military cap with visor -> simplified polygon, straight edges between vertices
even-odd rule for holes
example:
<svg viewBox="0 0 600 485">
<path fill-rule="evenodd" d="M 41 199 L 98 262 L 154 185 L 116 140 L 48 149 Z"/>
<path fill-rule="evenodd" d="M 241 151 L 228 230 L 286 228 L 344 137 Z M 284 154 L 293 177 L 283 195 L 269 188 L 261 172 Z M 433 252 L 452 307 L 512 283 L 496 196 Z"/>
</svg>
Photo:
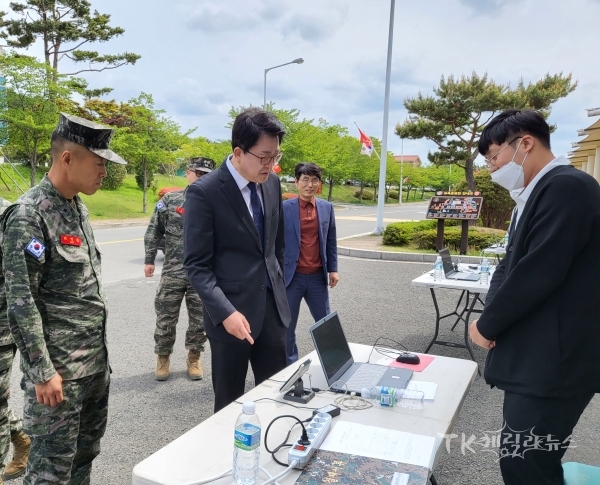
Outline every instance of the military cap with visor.
<svg viewBox="0 0 600 485">
<path fill-rule="evenodd" d="M 193 157 L 195 158 L 190 158 L 187 165 L 187 169 L 193 171 L 200 171 L 208 173 L 212 171 L 215 166 L 215 162 L 211 159 L 204 157 Z"/>
<path fill-rule="evenodd" d="M 54 134 L 76 144 L 83 146 L 103 159 L 119 164 L 125 165 L 127 162 L 108 148 L 114 132 L 112 128 L 77 116 L 61 113 L 58 125 L 54 132 Z"/>
</svg>

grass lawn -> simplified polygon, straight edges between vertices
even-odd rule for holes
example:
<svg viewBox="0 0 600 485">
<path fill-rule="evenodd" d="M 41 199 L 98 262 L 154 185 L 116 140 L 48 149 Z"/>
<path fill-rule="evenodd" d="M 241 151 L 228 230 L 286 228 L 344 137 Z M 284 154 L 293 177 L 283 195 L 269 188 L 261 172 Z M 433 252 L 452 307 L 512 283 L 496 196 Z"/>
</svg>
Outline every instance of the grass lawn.
<svg viewBox="0 0 600 485">
<path fill-rule="evenodd" d="M 92 196 L 80 196 L 87 206 L 90 213 L 90 219 L 94 220 L 115 219 L 149 218 L 153 211 L 158 198 L 158 192 L 148 191 L 147 200 L 147 214 L 142 213 L 142 206 L 143 192 L 137 186 L 134 175 L 127 175 L 122 186 L 117 191 L 100 190 Z M 185 188 L 188 180 L 184 177 L 171 177 L 160 175 L 154 175 L 157 182 L 158 191 L 165 187 L 178 187 Z"/>
<path fill-rule="evenodd" d="M 356 191 L 360 189 L 359 187 L 343 185 L 337 185 L 333 187 L 332 196 L 332 202 L 335 202 L 345 204 L 353 204 L 367 206 L 372 206 L 377 205 L 377 201 L 365 200 L 361 203 L 354 195 Z M 282 189 L 284 193 L 298 193 L 294 183 L 282 183 Z M 420 199 L 420 193 L 414 201 L 411 195 L 408 203 L 421 203 L 428 200 L 434 193 L 425 193 L 424 199 Z M 325 183 L 323 186 L 322 193 L 317 195 L 320 198 L 327 200 L 329 192 L 329 186 Z M 387 204 L 398 204 L 398 199 L 388 198 Z M 363 189 L 373 193 L 373 188 L 368 187 Z M 407 204 L 403 197 L 403 203 Z"/>
<path fill-rule="evenodd" d="M 149 218 L 158 199 L 157 192 L 148 191 L 148 214 L 143 214 L 142 209 L 143 192 L 137 187 L 134 175 L 127 175 L 122 186 L 117 191 L 100 190 L 92 196 L 80 195 L 90 213 L 90 220 L 97 220 L 128 219 L 135 218 Z M 179 187 L 183 188 L 187 186 L 187 179 L 183 177 L 170 177 L 162 175 L 155 175 L 158 190 L 167 187 Z M 12 190 L 7 190 L 6 186 L 0 182 L 0 196 L 10 201 L 16 200 L 21 194 L 14 186 L 3 172 L 0 172 Z M 29 181 L 29 169 L 25 167 L 18 167 L 19 172 Z M 19 185 L 24 189 L 26 184 L 18 177 Z M 38 173 L 37 180 L 41 180 L 43 173 Z M 12 176 L 16 178 L 12 170 L 8 168 Z"/>
</svg>

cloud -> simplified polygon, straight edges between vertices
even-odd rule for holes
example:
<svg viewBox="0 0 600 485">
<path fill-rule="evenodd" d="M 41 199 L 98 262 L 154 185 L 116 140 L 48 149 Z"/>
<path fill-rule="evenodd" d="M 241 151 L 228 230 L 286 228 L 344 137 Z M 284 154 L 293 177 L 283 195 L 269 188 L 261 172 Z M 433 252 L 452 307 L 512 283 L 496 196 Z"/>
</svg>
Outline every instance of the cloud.
<svg viewBox="0 0 600 485">
<path fill-rule="evenodd" d="M 474 14 L 479 15 L 487 16 L 491 16 L 497 14 L 501 12 L 512 4 L 516 4 L 518 0 L 460 0 L 460 2 L 470 8 Z"/>
<path fill-rule="evenodd" d="M 205 3 L 197 8 L 186 23 L 190 30 L 197 30 L 210 33 L 219 32 L 232 31 L 244 27 L 248 27 L 252 25 L 252 19 L 248 19 L 248 16 L 244 15 L 243 11 L 237 10 L 227 6 Z"/>
<path fill-rule="evenodd" d="M 331 22 L 327 21 L 323 18 L 313 17 L 302 14 L 296 14 L 289 17 L 281 27 L 281 32 L 285 38 L 295 36 L 308 43 L 317 44 L 321 43 L 332 36 L 334 32 L 334 27 Z"/>
</svg>

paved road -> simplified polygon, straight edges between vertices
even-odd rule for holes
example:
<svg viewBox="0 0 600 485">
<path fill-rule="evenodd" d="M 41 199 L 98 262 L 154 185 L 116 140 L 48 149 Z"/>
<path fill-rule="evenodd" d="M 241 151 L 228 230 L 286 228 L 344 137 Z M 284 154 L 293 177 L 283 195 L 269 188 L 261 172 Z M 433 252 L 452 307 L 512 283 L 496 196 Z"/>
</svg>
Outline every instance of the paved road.
<svg viewBox="0 0 600 485">
<path fill-rule="evenodd" d="M 95 230 L 95 234 L 103 255 L 103 280 L 105 284 L 139 277 L 142 273 L 142 267 L 144 259 L 143 239 L 146 227 L 137 227 Z M 339 238 L 371 232 L 376 228 L 376 207 L 363 207 L 341 206 L 336 208 L 337 233 Z M 401 206 L 385 206 L 384 224 L 401 220 L 411 220 L 424 219 L 427 204 L 411 204 Z M 156 260 L 157 266 L 163 263 L 161 253 Z"/>
<path fill-rule="evenodd" d="M 210 380 L 210 350 L 203 354 L 202 360 L 208 380 L 193 382 L 186 377 L 183 343 L 186 316 L 183 308 L 178 340 L 172 360 L 173 376 L 167 382 L 156 382 L 153 377 L 155 358 L 153 351 L 154 310 L 153 303 L 158 278 L 146 279 L 141 276 L 143 228 L 97 230 L 97 238 L 102 244 L 105 286 L 110 305 L 108 335 L 113 369 L 108 430 L 102 444 L 102 453 L 95 463 L 92 484 L 98 485 L 131 483 L 131 471 L 137 463 L 210 416 L 213 408 L 213 395 Z M 340 262 L 341 283 L 331 293 L 331 307 L 339 312 L 349 340 L 371 345 L 378 336 L 391 337 L 413 350 L 422 351 L 431 337 L 434 313 L 429 293 L 425 290 L 411 287 L 410 281 L 430 268 L 425 264 L 363 260 L 341 257 Z M 452 441 L 449 454 L 445 453 L 435 472 L 439 484 L 485 485 L 501 485 L 495 456 L 476 443 L 461 449 L 462 433 L 467 443 L 472 435 L 481 443 L 484 431 L 497 430 L 501 425 L 502 393 L 489 387 L 478 377 L 453 428 L 458 438 Z M 567 451 L 567 459 L 600 465 L 597 437 L 600 433 L 600 400 L 597 396 L 583 416 L 574 436 L 575 449 Z M 298 343 L 301 356 L 311 351 L 312 347 L 307 329 L 312 322 L 307 308 L 303 305 L 298 326 Z M 22 393 L 19 387 L 20 374 L 15 367 L 13 371 L 11 405 L 19 414 L 22 408 Z M 458 295 L 449 290 L 439 296 L 443 311 L 451 309 Z M 466 351 L 444 347 L 434 347 L 434 353 L 466 359 Z M 366 229 L 359 228 L 358 232 L 368 232 L 372 221 L 339 219 L 340 232 L 348 230 L 346 224 L 365 224 Z M 356 209 L 356 217 L 371 217 L 375 210 Z M 460 340 L 460 336 L 450 332 L 447 325 L 441 338 Z M 485 354 L 484 350 L 474 350 L 479 364 L 483 365 Z M 9 483 L 19 485 L 23 482 L 18 479 Z M 308 417 L 308 413 L 297 412 L 300 417 Z M 250 374 L 246 385 L 253 385 Z"/>
</svg>

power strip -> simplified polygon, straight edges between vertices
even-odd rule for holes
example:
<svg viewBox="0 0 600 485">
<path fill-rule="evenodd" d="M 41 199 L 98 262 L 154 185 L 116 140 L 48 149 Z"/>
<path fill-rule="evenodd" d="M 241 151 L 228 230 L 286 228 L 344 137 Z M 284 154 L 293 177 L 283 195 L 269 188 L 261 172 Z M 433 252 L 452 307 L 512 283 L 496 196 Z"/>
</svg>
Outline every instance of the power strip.
<svg viewBox="0 0 600 485">
<path fill-rule="evenodd" d="M 296 468 L 303 469 L 311 458 L 314 453 L 319 447 L 330 430 L 331 426 L 332 416 L 327 413 L 317 413 L 306 427 L 310 444 L 305 446 L 298 440 L 294 446 L 288 451 L 288 465 L 297 460 Z"/>
</svg>

